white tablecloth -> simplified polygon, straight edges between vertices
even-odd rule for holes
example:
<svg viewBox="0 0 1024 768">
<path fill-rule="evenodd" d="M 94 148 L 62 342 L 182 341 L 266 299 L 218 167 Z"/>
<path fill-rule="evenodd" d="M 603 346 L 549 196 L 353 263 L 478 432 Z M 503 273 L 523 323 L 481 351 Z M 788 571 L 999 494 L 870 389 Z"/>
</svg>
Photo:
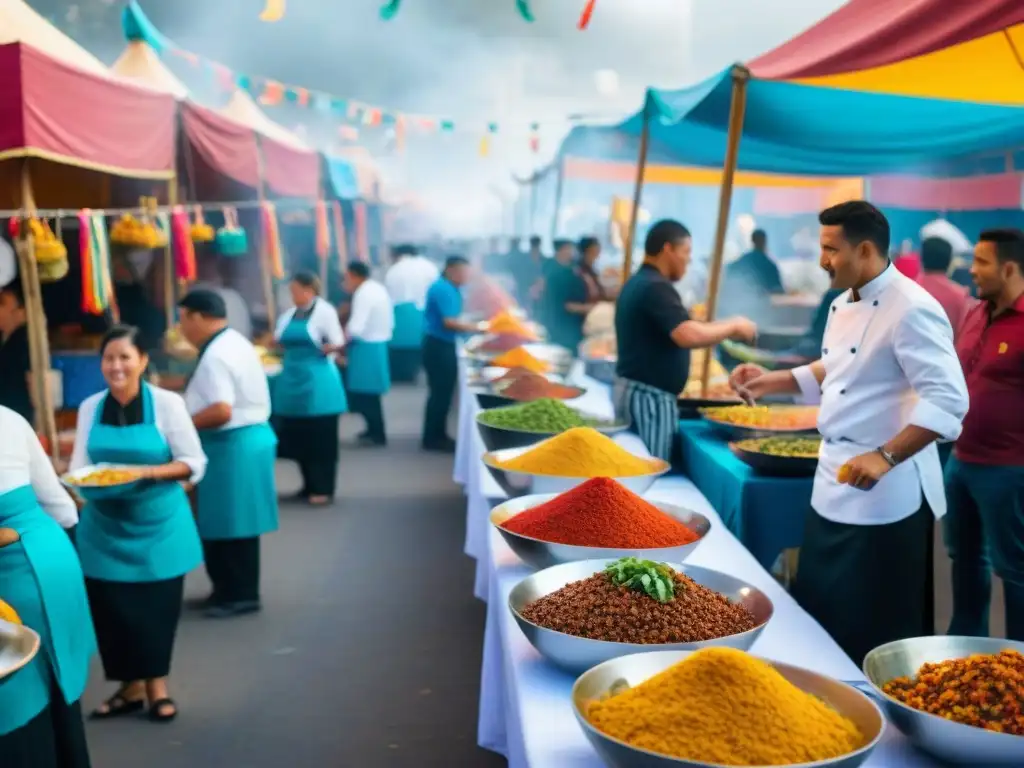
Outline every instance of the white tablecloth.
<svg viewBox="0 0 1024 768">
<path fill-rule="evenodd" d="M 511 768 L 596 768 L 603 765 L 586 740 L 573 715 L 570 696 L 574 677 L 545 662 L 521 633 L 506 605 L 509 593 L 516 583 L 530 573 L 487 522 L 488 500 L 504 496 L 478 458 L 483 449 L 473 420 L 477 409 L 475 399 L 463 390 L 459 430 L 461 469 L 456 463 L 455 476 L 465 482 L 467 498 L 467 553 L 477 558 L 476 596 L 488 600 L 478 724 L 478 744 L 506 756 Z M 758 587 L 774 602 L 775 616 L 753 647 L 753 653 L 820 672 L 841 680 L 863 680 L 862 674 L 822 628 L 785 591 L 724 526 L 701 493 L 686 478 L 672 477 L 659 481 L 646 496 L 697 510 L 712 519 L 713 530 L 689 559 L 689 563 L 725 571 Z M 915 751 L 891 725 L 881 745 L 865 765 L 869 768 L 937 768 L 938 763 Z M 577 404 L 597 414 L 610 412 L 606 389 L 595 382 L 587 382 L 591 390 Z"/>
</svg>

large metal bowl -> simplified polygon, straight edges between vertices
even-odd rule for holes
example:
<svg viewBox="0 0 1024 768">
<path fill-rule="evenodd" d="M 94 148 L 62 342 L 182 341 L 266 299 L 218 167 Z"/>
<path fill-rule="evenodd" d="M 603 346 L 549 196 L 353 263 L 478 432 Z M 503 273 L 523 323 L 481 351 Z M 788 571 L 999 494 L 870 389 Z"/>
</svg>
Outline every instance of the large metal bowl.
<svg viewBox="0 0 1024 768">
<path fill-rule="evenodd" d="M 818 434 L 816 427 L 789 429 L 774 429 L 742 426 L 719 420 L 705 413 L 701 413 L 704 420 L 709 423 L 717 434 L 727 440 L 734 441 L 757 438 L 787 436 L 801 436 Z M 791 408 L 798 408 L 803 409 L 809 406 L 780 405 L 775 407 L 780 410 Z"/>
<path fill-rule="evenodd" d="M 733 454 L 759 474 L 777 477 L 800 478 L 812 477 L 817 473 L 818 458 L 782 456 L 749 450 L 742 447 L 736 442 L 731 442 L 729 447 Z"/>
<path fill-rule="evenodd" d="M 584 715 L 590 703 L 620 689 L 622 685 L 637 686 L 691 655 L 694 651 L 666 651 L 662 650 L 625 656 L 605 662 L 581 675 L 574 684 L 572 695 L 574 713 L 588 740 L 609 768 L 728 768 L 718 764 L 674 758 L 632 746 L 606 735 L 590 724 Z M 878 706 L 867 696 L 849 685 L 808 670 L 774 661 L 766 660 L 791 683 L 802 690 L 817 697 L 857 725 L 868 741 L 863 747 L 846 755 L 832 759 L 791 765 L 782 768 L 856 768 L 864 763 L 880 741 L 885 729 L 885 720 Z M 763 734 L 763 738 L 770 738 L 771 734 Z"/>
<path fill-rule="evenodd" d="M 699 567 L 669 563 L 672 568 L 688 576 L 698 583 L 725 596 L 731 601 L 744 605 L 753 615 L 758 625 L 746 632 L 715 639 L 691 643 L 667 643 L 654 646 L 645 644 L 621 643 L 579 637 L 539 626 L 524 619 L 519 612 L 528 604 L 554 592 L 570 583 L 588 578 L 603 569 L 616 558 L 572 562 L 553 566 L 528 576 L 513 588 L 509 596 L 509 607 L 523 633 L 540 654 L 557 666 L 570 672 L 579 673 L 611 659 L 656 648 L 660 650 L 691 650 L 704 647 L 723 646 L 746 650 L 751 647 L 772 617 L 774 609 L 770 599 L 755 587 L 727 574 Z"/>
<path fill-rule="evenodd" d="M 952 763 L 976 766 L 1024 766 L 1024 737 L 997 733 L 947 720 L 941 717 L 913 709 L 882 693 L 882 687 L 894 678 L 915 676 L 922 665 L 965 657 L 975 654 L 992 654 L 1011 648 L 1024 654 L 1024 643 L 994 638 L 981 638 L 954 636 L 933 636 L 906 639 L 886 644 L 874 649 L 865 657 L 863 670 L 875 693 L 882 703 L 888 718 L 916 747 L 942 760 Z"/>
<path fill-rule="evenodd" d="M 39 651 L 41 640 L 37 632 L 27 627 L 2 620 L 0 620 L 0 681 L 13 674 L 30 663 Z"/>
<path fill-rule="evenodd" d="M 488 385 L 489 386 L 472 386 L 467 389 L 476 397 L 479 407 L 483 410 L 488 410 L 492 408 L 520 404 L 527 401 L 518 401 L 500 394 L 501 390 Z M 587 390 L 579 387 L 572 387 L 574 393 L 571 398 L 565 398 L 566 401 L 573 400 L 583 396 Z"/>
<path fill-rule="evenodd" d="M 554 432 L 539 432 L 494 426 L 483 422 L 480 418 L 482 414 L 478 413 L 476 418 L 477 426 L 487 451 L 496 451 L 529 446 L 560 433 Z M 629 429 L 629 423 L 621 423 L 603 422 L 592 427 L 606 436 L 613 436 Z"/>
<path fill-rule="evenodd" d="M 520 513 L 556 498 L 555 494 L 526 496 L 504 502 L 491 511 L 490 520 L 516 555 L 528 565 L 541 569 L 561 564 L 586 560 L 613 559 L 630 556 L 663 562 L 683 562 L 701 543 L 711 529 L 711 521 L 703 515 L 684 508 L 662 502 L 655 501 L 649 502 L 666 514 L 680 521 L 699 536 L 695 541 L 683 546 L 642 549 L 605 548 L 554 543 L 517 534 L 502 527 L 504 522 Z"/>
<path fill-rule="evenodd" d="M 566 477 L 519 472 L 504 469 L 499 465 L 525 452 L 535 446 L 523 447 L 483 453 L 482 460 L 500 487 L 511 499 L 532 494 L 556 494 L 564 492 L 592 478 L 586 477 Z M 625 487 L 638 495 L 643 495 L 657 479 L 669 471 L 671 465 L 662 459 L 650 459 L 655 470 L 648 474 L 614 478 Z"/>
</svg>

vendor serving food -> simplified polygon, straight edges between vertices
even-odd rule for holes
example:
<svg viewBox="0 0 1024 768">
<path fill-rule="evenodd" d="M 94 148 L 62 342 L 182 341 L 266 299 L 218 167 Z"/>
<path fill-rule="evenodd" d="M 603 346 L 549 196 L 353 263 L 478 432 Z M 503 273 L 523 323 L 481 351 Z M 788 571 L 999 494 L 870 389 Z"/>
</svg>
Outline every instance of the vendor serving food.
<svg viewBox="0 0 1024 768">
<path fill-rule="evenodd" d="M 831 276 L 832 287 L 843 291 L 832 305 L 819 361 L 790 371 L 768 372 L 752 363 L 739 366 L 731 376 L 732 385 L 748 402 L 776 393 L 802 393 L 807 402 L 820 402 L 818 428 L 823 440 L 794 593 L 805 609 L 814 616 L 858 665 L 870 649 L 887 642 L 934 633 L 931 551 L 935 518 L 945 514 L 946 503 L 936 441 L 957 439 L 969 403 L 965 382 L 953 345 L 953 330 L 941 306 L 922 288 L 893 268 L 887 258 L 890 228 L 883 214 L 868 202 L 852 200 L 821 212 L 821 265 Z"/>
</svg>

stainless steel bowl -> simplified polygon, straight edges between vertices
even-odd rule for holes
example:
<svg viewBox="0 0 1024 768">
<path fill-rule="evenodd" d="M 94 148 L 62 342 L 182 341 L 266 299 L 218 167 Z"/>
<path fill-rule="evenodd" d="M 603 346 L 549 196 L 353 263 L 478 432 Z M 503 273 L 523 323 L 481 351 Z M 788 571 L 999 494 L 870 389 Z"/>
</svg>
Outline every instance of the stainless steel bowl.
<svg viewBox="0 0 1024 768">
<path fill-rule="evenodd" d="M 815 426 L 804 429 L 770 429 L 742 426 L 718 420 L 702 412 L 702 417 L 711 425 L 713 430 L 721 437 L 729 441 L 735 441 L 747 439 L 786 436 L 806 436 L 819 434 Z M 804 408 L 808 406 L 792 406 L 784 405 L 775 407 L 781 410 L 789 408 Z"/>
<path fill-rule="evenodd" d="M 511 499 L 531 494 L 558 494 L 571 489 L 591 478 L 587 477 L 566 477 L 519 472 L 504 469 L 499 465 L 531 449 L 535 446 L 517 448 L 483 453 L 482 460 L 498 484 Z M 636 476 L 614 478 L 622 485 L 638 495 L 643 495 L 657 479 L 669 471 L 671 465 L 663 460 L 651 458 L 651 463 L 656 469 L 650 473 Z"/>
<path fill-rule="evenodd" d="M 0 681 L 13 674 L 30 663 L 39 651 L 41 640 L 37 632 L 27 627 L 2 620 L 0 620 Z"/>
<path fill-rule="evenodd" d="M 528 576 L 513 588 L 509 596 L 509 607 L 521 630 L 538 652 L 558 667 L 577 673 L 615 658 L 655 648 L 662 650 L 690 650 L 704 647 L 725 646 L 746 650 L 751 647 L 772 617 L 774 609 L 770 599 L 755 587 L 727 574 L 699 567 L 670 563 L 671 567 L 688 576 L 698 583 L 746 607 L 753 615 L 757 625 L 746 632 L 706 641 L 691 643 L 671 643 L 657 646 L 614 642 L 583 638 L 538 626 L 522 618 L 520 610 L 531 602 L 554 592 L 570 583 L 588 578 L 603 569 L 613 558 L 572 562 L 551 567 Z"/>
<path fill-rule="evenodd" d="M 483 422 L 479 417 L 483 414 L 478 413 L 476 418 L 477 426 L 487 451 L 496 451 L 529 446 L 560 433 L 554 432 L 538 432 L 494 426 Z M 605 423 L 596 425 L 594 429 L 608 436 L 613 436 L 629 429 L 629 423 Z"/>
<path fill-rule="evenodd" d="M 662 650 L 636 654 L 613 659 L 591 669 L 580 676 L 574 685 L 572 695 L 574 713 L 586 736 L 607 766 L 617 768 L 729 768 L 719 764 L 670 757 L 632 746 L 606 735 L 591 725 L 584 715 L 590 703 L 620 690 L 624 684 L 633 688 L 691 655 L 694 651 L 666 651 Z M 885 729 L 885 720 L 880 709 L 869 697 L 847 684 L 808 670 L 773 661 L 766 660 L 791 683 L 802 690 L 817 697 L 857 725 L 868 741 L 862 748 L 843 756 L 814 762 L 793 764 L 780 768 L 856 768 L 864 763 L 880 741 Z"/>
<path fill-rule="evenodd" d="M 700 513 L 662 502 L 649 502 L 655 507 L 680 521 L 698 535 L 698 539 L 689 544 L 673 547 L 642 549 L 626 549 L 568 545 L 548 542 L 514 533 L 502 527 L 503 522 L 520 513 L 549 501 L 557 496 L 549 494 L 526 496 L 504 502 L 492 510 L 490 520 L 516 555 L 527 564 L 537 568 L 547 568 L 555 565 L 586 560 L 616 559 L 629 556 L 670 563 L 683 562 L 701 543 L 712 527 L 711 521 Z"/>
<path fill-rule="evenodd" d="M 882 687 L 894 678 L 915 676 L 922 665 L 965 657 L 975 654 L 992 654 L 1011 648 L 1024 654 L 1024 643 L 994 638 L 981 638 L 954 636 L 932 636 L 906 639 L 886 644 L 874 649 L 865 657 L 863 671 L 881 702 L 889 719 L 916 747 L 944 761 L 975 766 L 1024 766 L 1024 737 L 997 733 L 961 724 L 911 708 L 882 693 Z"/>
</svg>

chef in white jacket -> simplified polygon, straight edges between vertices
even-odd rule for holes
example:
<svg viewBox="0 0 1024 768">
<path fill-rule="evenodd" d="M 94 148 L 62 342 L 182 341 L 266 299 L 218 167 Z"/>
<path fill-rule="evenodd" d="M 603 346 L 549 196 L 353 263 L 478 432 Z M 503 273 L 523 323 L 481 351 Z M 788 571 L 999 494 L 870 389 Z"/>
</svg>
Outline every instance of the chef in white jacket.
<svg viewBox="0 0 1024 768">
<path fill-rule="evenodd" d="M 392 379 L 397 382 L 414 382 L 422 364 L 423 314 L 425 307 L 427 290 L 441 276 L 437 266 L 420 254 L 414 245 L 397 245 L 392 250 L 393 263 L 385 275 L 384 284 L 394 306 L 394 332 L 390 344 L 390 356 Z"/>
<path fill-rule="evenodd" d="M 749 401 L 779 392 L 801 393 L 807 402 L 820 403 L 818 427 L 823 438 L 794 594 L 858 665 L 873 647 L 903 638 L 934 634 L 932 559 L 934 518 L 945 515 L 946 501 L 936 442 L 956 440 L 969 405 L 966 384 L 953 344 L 953 331 L 941 306 L 915 282 L 898 272 L 888 259 L 890 228 L 883 214 L 866 201 L 850 201 L 825 210 L 820 215 L 821 265 L 831 277 L 832 287 L 843 291 L 832 304 L 819 361 L 790 371 L 769 372 L 748 363 L 734 370 L 731 381 L 735 389 Z"/>
<path fill-rule="evenodd" d="M 206 474 L 195 491 L 196 520 L 203 546 L 205 566 L 213 588 L 207 603 L 207 616 L 226 617 L 259 611 L 260 536 L 278 529 L 277 493 L 274 475 L 277 439 L 269 423 L 271 409 L 269 388 L 260 358 L 250 341 L 228 325 L 228 309 L 222 296 L 212 289 L 193 289 L 179 303 L 181 314 L 180 327 L 185 338 L 199 350 L 197 365 L 186 386 L 185 400 L 208 460 Z"/>
<path fill-rule="evenodd" d="M 387 443 L 381 398 L 390 389 L 391 381 L 388 344 L 392 339 L 395 323 L 393 308 L 388 292 L 382 284 L 370 278 L 369 266 L 362 262 L 351 262 L 346 269 L 345 288 L 352 296 L 350 317 L 346 329 L 347 344 L 346 349 L 346 384 L 352 412 L 361 414 L 366 422 L 366 429 L 358 438 L 363 445 L 382 446 Z"/>
</svg>

